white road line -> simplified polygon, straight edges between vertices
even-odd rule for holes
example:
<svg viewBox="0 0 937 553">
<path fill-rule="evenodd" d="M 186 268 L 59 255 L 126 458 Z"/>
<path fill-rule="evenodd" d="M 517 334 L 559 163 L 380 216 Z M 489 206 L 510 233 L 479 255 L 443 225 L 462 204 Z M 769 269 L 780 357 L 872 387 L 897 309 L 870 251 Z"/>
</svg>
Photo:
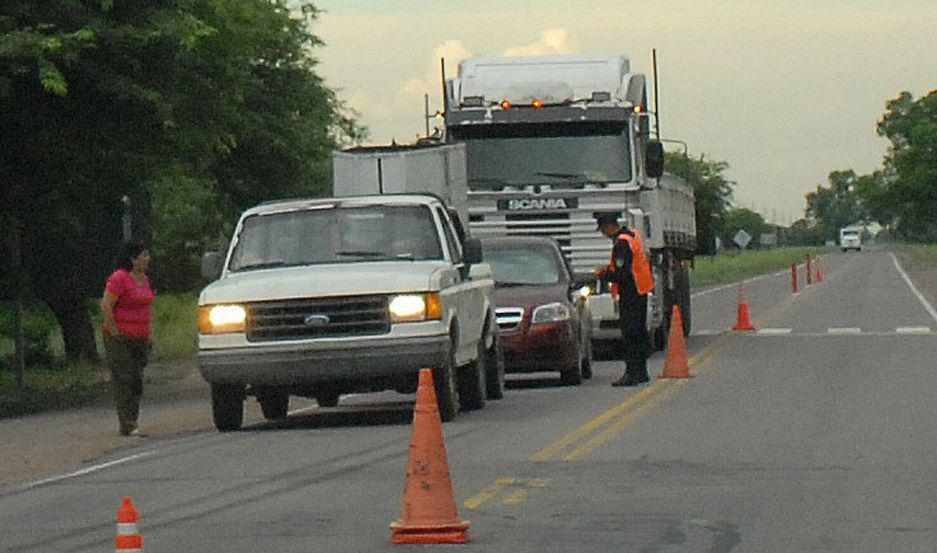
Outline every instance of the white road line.
<svg viewBox="0 0 937 553">
<path fill-rule="evenodd" d="M 862 329 L 858 327 L 831 327 L 827 329 L 827 334 L 862 334 Z"/>
<path fill-rule="evenodd" d="M 782 335 L 791 334 L 793 330 L 792 328 L 763 328 L 757 330 L 756 333 L 760 335 Z"/>
<path fill-rule="evenodd" d="M 691 335 L 694 336 L 706 337 L 713 336 L 718 336 L 724 333 L 724 330 L 703 330 L 701 331 L 693 331 Z"/>
<path fill-rule="evenodd" d="M 913 327 L 900 327 L 896 328 L 896 333 L 901 334 L 931 334 L 931 328 L 927 326 L 915 326 Z"/>
<path fill-rule="evenodd" d="M 92 466 L 67 474 L 51 477 L 24 485 L 19 489 L 25 490 L 52 483 L 93 473 L 121 464 L 151 455 L 157 450 L 150 450 L 112 461 Z"/>
<path fill-rule="evenodd" d="M 915 286 L 907 274 L 900 265 L 894 253 L 889 252 L 897 269 L 906 283 L 932 318 L 937 322 L 937 312 L 919 290 Z"/>
</svg>

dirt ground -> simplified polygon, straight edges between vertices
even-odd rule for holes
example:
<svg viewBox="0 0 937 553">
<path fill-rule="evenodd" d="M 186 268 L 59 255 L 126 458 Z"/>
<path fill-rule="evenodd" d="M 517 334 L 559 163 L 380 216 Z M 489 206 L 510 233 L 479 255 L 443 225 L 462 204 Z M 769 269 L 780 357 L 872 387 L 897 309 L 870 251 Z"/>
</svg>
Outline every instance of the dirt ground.
<svg viewBox="0 0 937 553">
<path fill-rule="evenodd" d="M 121 450 L 129 450 L 156 439 L 208 430 L 212 429 L 209 389 L 198 373 L 195 359 L 172 363 L 155 363 L 147 368 L 140 421 L 141 431 L 148 435 L 144 438 L 126 438 L 118 435 L 116 415 L 111 404 L 107 402 L 70 410 L 6 419 L 0 423 L 0 486 L 23 485 L 45 478 L 80 470 L 97 461 L 107 454 Z M 915 284 L 933 305 L 937 305 L 937 267 L 911 267 L 903 260 L 902 264 Z M 257 402 L 247 401 L 244 418 L 248 422 L 262 420 Z"/>
</svg>

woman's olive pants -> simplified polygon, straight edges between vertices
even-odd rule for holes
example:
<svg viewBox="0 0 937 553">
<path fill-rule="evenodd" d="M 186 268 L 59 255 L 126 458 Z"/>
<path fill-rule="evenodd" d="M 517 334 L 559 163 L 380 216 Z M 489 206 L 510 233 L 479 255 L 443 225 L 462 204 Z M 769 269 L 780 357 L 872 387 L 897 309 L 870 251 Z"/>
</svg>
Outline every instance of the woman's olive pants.
<svg viewBox="0 0 937 553">
<path fill-rule="evenodd" d="M 111 388 L 116 407 L 121 433 L 126 434 L 137 428 L 137 422 L 139 414 L 140 399 L 143 391 L 143 370 L 147 363 L 150 349 L 150 342 L 144 339 L 140 339 L 123 336 L 105 336 L 104 341 L 107 359 L 107 364 L 111 374 Z"/>
</svg>

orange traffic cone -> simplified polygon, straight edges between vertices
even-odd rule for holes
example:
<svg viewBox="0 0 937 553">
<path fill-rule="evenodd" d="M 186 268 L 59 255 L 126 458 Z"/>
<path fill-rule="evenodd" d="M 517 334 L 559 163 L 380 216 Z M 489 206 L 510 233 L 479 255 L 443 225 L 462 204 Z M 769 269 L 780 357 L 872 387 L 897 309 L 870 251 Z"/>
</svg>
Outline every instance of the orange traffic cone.
<svg viewBox="0 0 937 553">
<path fill-rule="evenodd" d="M 821 282 L 823 281 L 823 277 L 822 270 L 820 264 L 821 257 L 818 257 L 816 260 L 817 282 Z"/>
<path fill-rule="evenodd" d="M 115 540 L 115 549 L 116 553 L 136 553 L 142 551 L 143 542 L 142 537 L 138 532 L 137 524 L 139 517 L 138 513 L 134 506 L 130 497 L 123 497 L 122 505 L 117 512 L 117 534 Z"/>
<path fill-rule="evenodd" d="M 744 283 L 739 285 L 739 299 L 737 313 L 737 322 L 733 329 L 735 331 L 754 331 L 755 328 L 750 319 L 750 315 L 744 293 Z"/>
<path fill-rule="evenodd" d="M 458 518 L 453 489 L 448 468 L 441 420 L 438 409 L 431 369 L 420 369 L 417 395 L 407 467 L 407 484 L 402 500 L 400 520 L 391 524 L 393 543 L 426 544 L 449 543 L 463 543 L 468 541 L 467 530 L 470 524 Z"/>
<path fill-rule="evenodd" d="M 681 313 L 678 306 L 673 306 L 668 343 L 667 355 L 664 366 L 664 370 L 659 378 L 691 378 L 695 376 L 689 373 L 687 350 L 683 332 L 683 326 Z"/>
</svg>

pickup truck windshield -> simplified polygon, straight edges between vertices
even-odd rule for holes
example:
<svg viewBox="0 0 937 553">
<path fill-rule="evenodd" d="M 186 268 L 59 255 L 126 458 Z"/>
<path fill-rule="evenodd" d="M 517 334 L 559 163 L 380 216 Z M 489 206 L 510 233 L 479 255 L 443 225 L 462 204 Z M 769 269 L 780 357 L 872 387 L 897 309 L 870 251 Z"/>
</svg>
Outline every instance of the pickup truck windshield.
<svg viewBox="0 0 937 553">
<path fill-rule="evenodd" d="M 493 276 L 496 286 L 526 285 L 546 285 L 559 283 L 561 276 L 560 261 L 554 251 L 545 247 L 503 248 L 495 248 L 485 245 L 484 250 L 484 259 L 491 267 Z"/>
<path fill-rule="evenodd" d="M 313 209 L 252 216 L 245 219 L 228 267 L 232 271 L 302 265 L 395 260 L 425 260 L 442 259 L 442 251 L 431 210 L 425 206 L 379 206 Z"/>
<path fill-rule="evenodd" d="M 468 184 L 471 189 L 496 189 L 506 186 L 521 186 L 535 184 L 549 184 L 555 187 L 580 187 L 585 184 L 630 182 L 632 176 L 628 135 L 619 128 L 603 128 L 594 129 L 594 133 L 558 136 L 527 132 L 520 136 L 476 136 L 463 138 L 467 148 Z"/>
</svg>

